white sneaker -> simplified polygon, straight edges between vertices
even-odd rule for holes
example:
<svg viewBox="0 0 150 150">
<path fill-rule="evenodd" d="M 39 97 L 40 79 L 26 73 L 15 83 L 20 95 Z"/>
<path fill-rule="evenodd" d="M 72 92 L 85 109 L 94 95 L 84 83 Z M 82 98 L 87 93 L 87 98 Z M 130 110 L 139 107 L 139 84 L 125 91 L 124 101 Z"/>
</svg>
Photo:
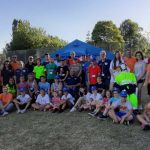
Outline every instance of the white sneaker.
<svg viewBox="0 0 150 150">
<path fill-rule="evenodd" d="M 20 111 L 22 112 L 20 113 L 25 113 L 26 111 L 26 109 L 24 109 Z"/>
<path fill-rule="evenodd" d="M 76 108 L 74 107 L 69 111 L 72 112 L 76 111 Z"/>
<path fill-rule="evenodd" d="M 16 111 L 17 114 L 21 113 L 21 110 L 20 109 Z"/>
<path fill-rule="evenodd" d="M 8 111 L 7 113 L 6 111 L 1 115 L 4 116 L 8 115 Z"/>
</svg>

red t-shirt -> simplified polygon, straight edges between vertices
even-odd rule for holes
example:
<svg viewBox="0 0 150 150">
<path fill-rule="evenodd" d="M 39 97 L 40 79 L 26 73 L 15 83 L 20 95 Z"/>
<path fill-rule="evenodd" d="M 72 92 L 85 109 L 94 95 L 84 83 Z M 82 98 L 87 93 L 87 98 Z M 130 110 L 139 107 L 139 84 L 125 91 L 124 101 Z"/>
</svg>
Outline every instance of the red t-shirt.
<svg viewBox="0 0 150 150">
<path fill-rule="evenodd" d="M 93 66 L 91 65 L 88 67 L 89 79 L 90 84 L 96 84 L 97 82 L 97 78 L 101 71 L 99 66 L 97 65 Z"/>
</svg>

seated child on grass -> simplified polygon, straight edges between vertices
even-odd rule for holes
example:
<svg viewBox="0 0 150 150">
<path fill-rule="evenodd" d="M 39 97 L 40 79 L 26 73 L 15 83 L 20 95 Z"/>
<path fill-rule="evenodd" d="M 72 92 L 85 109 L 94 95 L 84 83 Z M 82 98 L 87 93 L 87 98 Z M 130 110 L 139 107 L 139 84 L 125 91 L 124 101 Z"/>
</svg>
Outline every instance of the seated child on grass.
<svg viewBox="0 0 150 150">
<path fill-rule="evenodd" d="M 27 109 L 30 105 L 32 99 L 31 98 L 28 93 L 27 95 L 26 93 L 26 89 L 24 88 L 20 88 L 19 91 L 20 94 L 16 97 L 17 98 L 13 100 L 14 103 L 17 109 L 17 113 L 25 113 Z"/>
<path fill-rule="evenodd" d="M 107 118 L 108 112 L 110 109 L 112 104 L 116 102 L 121 100 L 119 93 L 120 90 L 118 88 L 114 88 L 113 91 L 113 97 L 110 98 L 105 106 L 105 108 L 102 115 L 98 116 L 98 119 L 106 119 Z"/>
<path fill-rule="evenodd" d="M 104 111 L 108 104 L 108 102 L 111 98 L 111 92 L 112 91 L 108 90 L 107 89 L 105 97 L 101 100 L 103 101 L 99 101 L 101 102 L 97 103 L 96 108 L 92 113 L 89 113 L 89 115 L 93 116 L 93 117 L 98 115 L 99 114 Z"/>
<path fill-rule="evenodd" d="M 146 105 L 145 106 L 143 114 L 139 115 L 137 115 L 138 122 L 139 121 L 142 125 L 142 129 L 145 130 L 149 130 L 150 128 L 150 103 L 149 103 Z"/>
<path fill-rule="evenodd" d="M 78 109 L 80 111 L 82 111 L 81 107 L 80 109 L 81 105 L 87 104 L 85 103 L 91 100 L 90 99 L 91 93 L 89 92 L 84 88 L 80 88 L 79 93 L 79 98 L 75 104 L 70 111 L 71 112 L 73 112 L 77 110 Z"/>
<path fill-rule="evenodd" d="M 129 125 L 129 121 L 133 120 L 133 110 L 131 104 L 127 99 L 127 93 L 126 91 L 122 91 L 120 94 L 121 98 L 121 100 L 116 102 L 112 104 L 110 111 L 108 113 L 110 118 L 112 119 L 114 123 L 121 123 L 119 124 L 127 123 L 125 124 Z"/>
<path fill-rule="evenodd" d="M 61 108 L 61 112 L 63 112 L 65 108 L 72 108 L 74 105 L 75 98 L 69 93 L 69 89 L 64 87 L 63 90 L 63 94 L 62 98 L 61 98 L 64 102 Z"/>
<path fill-rule="evenodd" d="M 51 100 L 51 107 L 53 111 L 51 112 L 55 113 L 57 111 L 61 112 L 61 107 L 65 102 L 65 101 L 61 99 L 58 93 L 60 92 L 58 91 L 54 91 L 53 94 L 53 96 Z"/>
<path fill-rule="evenodd" d="M 50 104 L 50 100 L 49 96 L 46 92 L 45 89 L 40 89 L 40 94 L 38 95 L 36 100 L 35 103 L 34 103 L 31 105 L 34 110 L 38 110 L 43 111 L 49 110 L 51 106 Z"/>
</svg>

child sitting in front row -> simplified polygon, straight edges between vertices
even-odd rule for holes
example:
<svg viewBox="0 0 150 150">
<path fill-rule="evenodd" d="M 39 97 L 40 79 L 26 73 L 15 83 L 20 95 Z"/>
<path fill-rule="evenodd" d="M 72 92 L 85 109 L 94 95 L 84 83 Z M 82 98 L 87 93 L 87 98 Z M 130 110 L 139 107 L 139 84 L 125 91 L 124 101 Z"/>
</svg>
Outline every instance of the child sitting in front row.
<svg viewBox="0 0 150 150">
<path fill-rule="evenodd" d="M 61 108 L 60 112 L 63 112 L 65 108 L 72 108 L 74 104 L 75 98 L 69 93 L 69 89 L 64 87 L 63 90 L 63 94 L 62 98 L 61 98 L 64 102 Z"/>
<path fill-rule="evenodd" d="M 53 96 L 51 100 L 51 106 L 53 110 L 52 112 L 55 113 L 57 111 L 61 112 L 61 107 L 65 102 L 66 101 L 62 100 L 61 99 L 59 96 L 59 91 L 54 91 L 53 94 Z"/>
<path fill-rule="evenodd" d="M 35 103 L 34 103 L 31 105 L 34 110 L 39 110 L 44 111 L 49 110 L 51 106 L 50 103 L 50 99 L 48 94 L 45 92 L 48 92 L 44 90 L 46 89 L 40 89 L 40 94 L 38 95 L 36 100 Z"/>
<path fill-rule="evenodd" d="M 137 115 L 138 122 L 139 121 L 142 125 L 142 129 L 145 130 L 149 130 L 150 128 L 150 103 L 149 103 L 146 105 L 145 106 L 143 114 L 139 115 Z"/>
</svg>

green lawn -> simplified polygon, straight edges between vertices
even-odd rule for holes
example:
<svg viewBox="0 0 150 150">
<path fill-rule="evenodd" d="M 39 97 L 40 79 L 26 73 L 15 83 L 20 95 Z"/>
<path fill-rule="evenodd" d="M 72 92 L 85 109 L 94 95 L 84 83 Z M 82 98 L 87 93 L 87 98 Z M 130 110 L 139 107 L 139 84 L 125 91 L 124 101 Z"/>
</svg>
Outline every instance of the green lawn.
<svg viewBox="0 0 150 150">
<path fill-rule="evenodd" d="M 150 131 L 141 131 L 140 125 L 137 121 L 129 126 L 113 124 L 111 120 L 109 119 L 105 121 L 101 121 L 94 118 L 89 118 L 86 112 L 81 113 L 77 112 L 73 113 L 65 112 L 60 114 L 56 113 L 54 114 L 47 112 L 38 112 L 30 111 L 26 113 L 18 115 L 15 112 L 5 117 L 0 117 L 0 150 L 142 150 L 150 150 Z M 149 97 L 145 96 L 145 101 L 147 101 Z"/>
</svg>

